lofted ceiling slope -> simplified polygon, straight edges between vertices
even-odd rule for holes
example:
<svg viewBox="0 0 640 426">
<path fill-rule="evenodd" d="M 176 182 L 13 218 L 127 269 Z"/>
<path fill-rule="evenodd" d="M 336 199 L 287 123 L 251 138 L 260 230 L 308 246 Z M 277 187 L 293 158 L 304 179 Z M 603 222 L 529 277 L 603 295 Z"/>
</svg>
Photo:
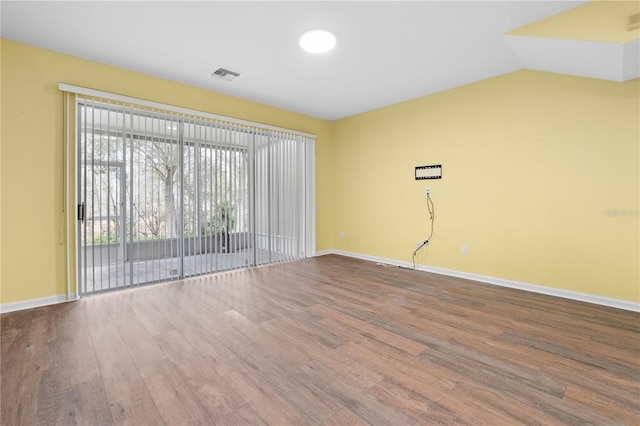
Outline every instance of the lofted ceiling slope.
<svg viewBox="0 0 640 426">
<path fill-rule="evenodd" d="M 640 77 L 640 29 L 630 25 L 632 16 L 640 20 L 640 1 L 601 0 L 588 3 L 514 30 L 505 35 L 505 41 L 509 44 L 525 67 L 530 69 L 617 81 L 624 81 Z"/>
</svg>

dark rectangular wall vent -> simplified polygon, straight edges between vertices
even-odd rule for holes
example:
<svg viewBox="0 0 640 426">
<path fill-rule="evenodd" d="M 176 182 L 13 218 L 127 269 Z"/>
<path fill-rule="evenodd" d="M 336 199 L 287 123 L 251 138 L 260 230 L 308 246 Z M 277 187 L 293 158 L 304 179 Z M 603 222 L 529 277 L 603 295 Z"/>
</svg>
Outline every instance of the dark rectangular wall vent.
<svg viewBox="0 0 640 426">
<path fill-rule="evenodd" d="M 231 81 L 240 76 L 241 76 L 241 74 L 224 68 L 217 68 L 211 75 L 215 77 L 223 79 L 227 81 Z"/>
</svg>

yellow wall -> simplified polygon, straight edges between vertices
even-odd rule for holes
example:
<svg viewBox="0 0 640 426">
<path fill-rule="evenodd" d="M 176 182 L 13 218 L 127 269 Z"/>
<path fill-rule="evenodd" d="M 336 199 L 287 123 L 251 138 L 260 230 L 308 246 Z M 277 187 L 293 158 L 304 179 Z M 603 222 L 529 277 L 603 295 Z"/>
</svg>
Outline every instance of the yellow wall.
<svg viewBox="0 0 640 426">
<path fill-rule="evenodd" d="M 1 203 L 2 207 L 1 224 L 1 304 L 57 295 L 66 293 L 66 277 L 65 244 L 59 244 L 60 214 L 62 207 L 63 169 L 63 96 L 57 87 L 60 82 L 257 122 L 317 134 L 316 153 L 317 173 L 316 201 L 319 208 L 317 216 L 317 250 L 331 249 L 332 210 L 331 203 L 331 123 L 310 117 L 165 80 L 17 43 L 2 39 L 1 44 L 1 178 L 2 184 Z"/>
<path fill-rule="evenodd" d="M 640 80 L 620 83 L 531 71 L 521 71 L 340 120 L 334 123 L 334 179 L 341 184 L 334 186 L 335 249 L 409 262 L 417 240 L 427 237 L 426 187 L 431 187 L 436 211 L 435 234 L 430 247 L 418 259 L 421 264 L 630 301 L 640 301 L 639 264 L 639 208 Z M 443 164 L 442 180 L 414 181 L 414 166 Z M 461 255 L 462 244 L 469 244 L 469 255 Z"/>
<path fill-rule="evenodd" d="M 508 33 L 512 35 L 540 37 L 608 42 L 615 43 L 625 43 L 640 38 L 640 29 L 628 31 L 629 17 L 640 12 L 640 0 L 596 0 L 519 28 Z"/>
<path fill-rule="evenodd" d="M 639 301 L 639 152 L 640 80 L 618 83 L 539 72 L 521 71 L 356 116 L 332 123 L 176 83 L 4 40 L 1 44 L 1 233 L 1 304 L 66 293 L 65 246 L 58 243 L 62 191 L 63 101 L 57 85 L 62 82 L 317 134 L 317 250 L 335 249 L 409 262 L 416 242 L 427 234 L 425 187 L 431 187 L 436 209 L 435 236 L 426 254 L 417 258 L 423 264 L 630 301 Z M 443 163 L 443 180 L 413 181 L 414 166 Z M 470 255 L 462 256 L 460 245 L 469 244 Z"/>
</svg>

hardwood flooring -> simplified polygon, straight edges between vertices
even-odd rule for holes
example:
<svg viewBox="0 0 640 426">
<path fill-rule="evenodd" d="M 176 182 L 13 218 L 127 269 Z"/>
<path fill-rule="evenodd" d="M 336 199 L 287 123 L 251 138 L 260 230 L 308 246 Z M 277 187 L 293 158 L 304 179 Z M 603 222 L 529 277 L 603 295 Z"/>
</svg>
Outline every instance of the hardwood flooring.
<svg viewBox="0 0 640 426">
<path fill-rule="evenodd" d="M 224 424 L 229 425 L 357 425 L 453 424 L 460 425 L 567 424 L 640 425 L 640 314 L 426 273 L 401 269 L 338 256 L 325 256 L 299 261 L 261 267 L 85 298 L 80 301 L 1 315 L 1 425 L 64 424 L 91 425 L 125 424 L 140 425 Z"/>
</svg>

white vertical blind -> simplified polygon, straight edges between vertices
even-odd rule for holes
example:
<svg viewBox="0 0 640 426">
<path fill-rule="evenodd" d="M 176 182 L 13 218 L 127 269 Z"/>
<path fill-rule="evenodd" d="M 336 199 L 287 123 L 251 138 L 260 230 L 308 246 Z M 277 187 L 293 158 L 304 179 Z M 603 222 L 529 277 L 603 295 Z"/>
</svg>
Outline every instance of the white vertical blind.
<svg viewBox="0 0 640 426">
<path fill-rule="evenodd" d="M 77 221 L 77 266 L 80 295 L 262 264 L 296 259 L 314 254 L 313 160 L 314 138 L 302 133 L 223 120 L 215 116 L 144 103 L 83 89 L 76 92 L 76 139 L 69 144 L 76 147 L 77 203 L 85 215 Z"/>
</svg>

